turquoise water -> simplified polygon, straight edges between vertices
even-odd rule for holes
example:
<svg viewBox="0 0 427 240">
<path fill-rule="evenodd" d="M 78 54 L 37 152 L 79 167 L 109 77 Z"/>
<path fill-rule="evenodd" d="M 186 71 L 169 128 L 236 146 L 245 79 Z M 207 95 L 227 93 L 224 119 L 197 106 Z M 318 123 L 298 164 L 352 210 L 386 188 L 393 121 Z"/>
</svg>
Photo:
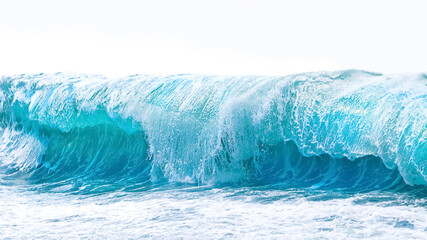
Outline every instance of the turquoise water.
<svg viewBox="0 0 427 240">
<path fill-rule="evenodd" d="M 176 75 L 168 76 L 137 75 L 118 79 L 110 79 L 100 75 L 56 74 L 20 75 L 2 78 L 0 84 L 0 231 L 3 238 L 46 239 L 104 238 L 119 239 L 157 238 L 174 239 L 262 238 L 313 239 L 324 238 L 423 239 L 427 238 L 427 213 L 426 209 L 427 185 L 427 76 L 422 74 L 387 75 L 351 70 L 349 71 L 307 73 L 280 77 Z"/>
</svg>

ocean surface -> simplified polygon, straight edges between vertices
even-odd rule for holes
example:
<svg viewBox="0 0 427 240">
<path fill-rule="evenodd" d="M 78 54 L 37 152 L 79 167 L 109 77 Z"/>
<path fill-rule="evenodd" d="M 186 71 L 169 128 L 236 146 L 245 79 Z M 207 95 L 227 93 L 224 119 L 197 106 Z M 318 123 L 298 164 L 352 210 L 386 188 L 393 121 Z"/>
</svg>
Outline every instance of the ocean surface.
<svg viewBox="0 0 427 240">
<path fill-rule="evenodd" d="M 387 75 L 356 70 L 335 72 L 317 72 L 275 77 L 256 76 L 154 75 L 137 75 L 114 79 L 103 76 L 68 73 L 3 76 L 0 81 L 0 239 L 314 239 L 427 239 L 427 74 L 403 74 Z"/>
</svg>

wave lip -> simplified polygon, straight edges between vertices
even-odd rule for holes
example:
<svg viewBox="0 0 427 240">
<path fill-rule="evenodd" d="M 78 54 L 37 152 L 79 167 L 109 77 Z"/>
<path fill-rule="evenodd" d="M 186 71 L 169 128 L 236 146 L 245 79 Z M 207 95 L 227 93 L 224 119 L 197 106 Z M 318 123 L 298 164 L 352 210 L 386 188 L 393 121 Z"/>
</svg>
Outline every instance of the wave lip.
<svg viewBox="0 0 427 240">
<path fill-rule="evenodd" d="M 60 73 L 3 77 L 0 84 L 0 162 L 8 168 L 29 173 L 34 180 L 56 181 L 80 176 L 89 179 L 129 179 L 207 183 L 258 181 L 264 182 L 281 181 L 304 183 L 311 185 L 342 185 L 347 187 L 370 182 L 377 186 L 395 184 L 401 180 L 410 185 L 427 185 L 427 88 L 425 75 L 387 75 L 352 70 L 348 71 L 308 73 L 279 77 L 248 76 L 240 77 L 185 75 L 159 76 L 138 75 L 119 79 L 108 79 L 102 76 Z M 354 169 L 355 175 L 347 169 Z"/>
</svg>

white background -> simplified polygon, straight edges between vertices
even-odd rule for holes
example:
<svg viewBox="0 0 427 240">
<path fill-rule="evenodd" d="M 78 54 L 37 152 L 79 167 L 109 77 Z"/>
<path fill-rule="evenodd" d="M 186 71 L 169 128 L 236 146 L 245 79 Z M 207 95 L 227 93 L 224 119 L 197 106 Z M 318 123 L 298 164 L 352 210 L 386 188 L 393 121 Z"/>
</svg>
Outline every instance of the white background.
<svg viewBox="0 0 427 240">
<path fill-rule="evenodd" d="M 293 1 L 253 0 L 179 1 L 165 0 L 147 1 L 125 0 L 75 0 L 71 1 L 51 0 L 0 0 L 0 74 L 70 71 L 105 74 L 118 76 L 139 73 L 255 74 L 276 75 L 307 71 L 353 69 L 360 69 L 386 73 L 409 72 L 427 72 L 427 1 L 401 1 L 361 0 L 357 1 L 307 0 Z"/>
</svg>

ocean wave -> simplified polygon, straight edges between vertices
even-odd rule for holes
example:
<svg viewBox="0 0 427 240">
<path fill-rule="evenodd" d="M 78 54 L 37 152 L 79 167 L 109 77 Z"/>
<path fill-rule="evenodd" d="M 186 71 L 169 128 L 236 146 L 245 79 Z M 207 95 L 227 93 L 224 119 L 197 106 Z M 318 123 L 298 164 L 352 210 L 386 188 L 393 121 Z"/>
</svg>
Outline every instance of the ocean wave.
<svg viewBox="0 0 427 240">
<path fill-rule="evenodd" d="M 409 185 L 427 185 L 427 78 L 421 74 L 387 75 L 352 70 L 348 71 L 307 73 L 280 77 L 250 76 L 239 77 L 188 75 L 156 76 L 137 75 L 119 79 L 109 79 L 103 76 L 65 73 L 11 76 L 2 78 L 0 84 L 0 164 L 11 173 L 26 173 L 28 178 L 36 182 L 53 182 L 71 178 L 90 179 L 129 179 L 207 184 L 224 183 L 262 183 L 283 182 L 291 186 L 339 187 L 373 189 L 398 185 L 404 182 Z"/>
</svg>

